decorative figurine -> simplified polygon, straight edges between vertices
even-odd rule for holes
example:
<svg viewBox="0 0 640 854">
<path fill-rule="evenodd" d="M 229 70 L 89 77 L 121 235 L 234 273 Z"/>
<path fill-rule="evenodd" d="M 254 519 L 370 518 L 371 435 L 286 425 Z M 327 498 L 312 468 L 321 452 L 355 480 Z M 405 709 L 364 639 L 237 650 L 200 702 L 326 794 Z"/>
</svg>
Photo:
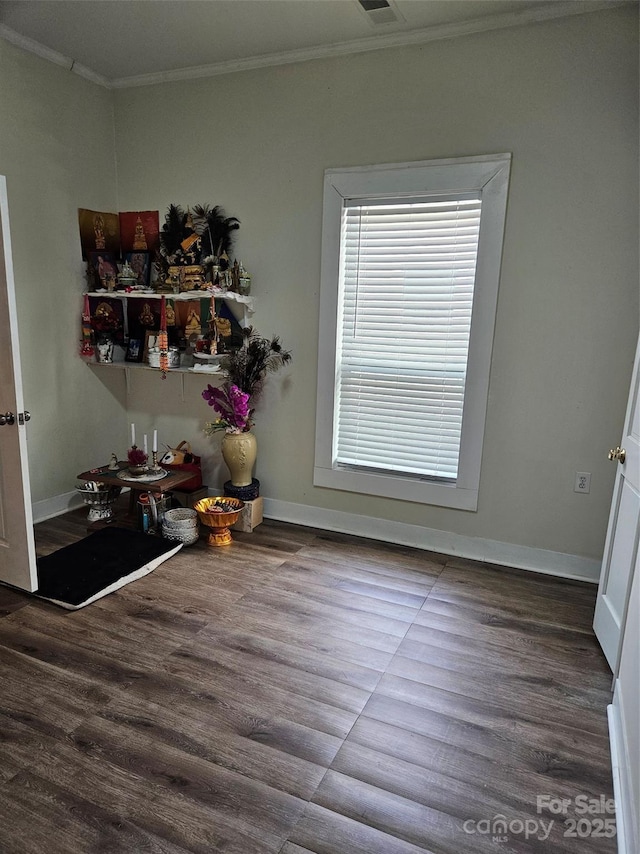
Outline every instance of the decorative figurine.
<svg viewBox="0 0 640 854">
<path fill-rule="evenodd" d="M 247 295 L 250 293 L 251 285 L 251 277 L 250 275 L 243 266 L 242 261 L 240 261 L 238 273 L 238 291 L 240 294 Z"/>
<path fill-rule="evenodd" d="M 200 318 L 196 309 L 192 307 L 190 310 L 185 327 L 185 334 L 188 338 L 192 335 L 199 335 L 201 330 L 201 323 Z"/>
<path fill-rule="evenodd" d="M 108 469 L 111 471 L 117 470 L 119 469 L 119 465 L 117 457 L 115 453 L 112 453 L 111 456 L 110 461 L 108 465 Z"/>
<path fill-rule="evenodd" d="M 138 319 L 141 325 L 147 327 L 151 327 L 155 325 L 155 320 L 149 302 L 144 302 L 143 307 Z"/>
<path fill-rule="evenodd" d="M 132 287 L 132 288 L 138 285 L 138 276 L 129 263 L 126 260 L 121 267 L 121 271 L 118 277 L 118 283 L 121 288 Z"/>
</svg>

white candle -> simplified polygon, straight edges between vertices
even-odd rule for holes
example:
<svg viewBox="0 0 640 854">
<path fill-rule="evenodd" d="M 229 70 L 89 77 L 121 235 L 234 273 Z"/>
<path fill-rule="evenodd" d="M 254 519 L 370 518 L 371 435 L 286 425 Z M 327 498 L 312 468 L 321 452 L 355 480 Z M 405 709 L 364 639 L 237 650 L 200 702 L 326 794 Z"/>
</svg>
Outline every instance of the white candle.
<svg viewBox="0 0 640 854">
<path fill-rule="evenodd" d="M 154 429 L 153 438 L 153 446 L 152 448 L 153 452 L 157 452 L 158 449 L 157 444 L 157 429 Z"/>
<path fill-rule="evenodd" d="M 131 447 L 135 446 L 135 427 L 134 423 L 131 423 Z"/>
<path fill-rule="evenodd" d="M 147 438 L 147 434 L 144 434 L 143 439 L 143 449 L 145 454 L 148 454 Z"/>
</svg>

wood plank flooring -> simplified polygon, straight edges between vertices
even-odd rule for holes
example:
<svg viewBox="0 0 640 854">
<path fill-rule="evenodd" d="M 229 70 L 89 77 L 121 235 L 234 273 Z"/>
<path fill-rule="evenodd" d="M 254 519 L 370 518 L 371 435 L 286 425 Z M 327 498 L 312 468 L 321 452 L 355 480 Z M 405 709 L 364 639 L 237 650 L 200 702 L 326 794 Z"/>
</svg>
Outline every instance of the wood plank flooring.
<svg viewBox="0 0 640 854">
<path fill-rule="evenodd" d="M 281 523 L 267 521 L 251 534 L 236 533 L 232 546 L 211 550 L 202 539 L 148 576 L 78 612 L 69 612 L 0 586 L 0 853 L 5 854 L 81 854 L 85 852 L 224 852 L 228 854 L 538 854 L 614 854 L 616 839 L 593 835 L 609 815 L 586 814 L 581 838 L 568 836 L 564 819 L 576 818 L 575 797 L 613 797 L 606 718 L 611 676 L 591 630 L 595 587 Z M 38 554 L 46 554 L 85 535 L 84 509 L 36 526 Z M 571 800 L 566 816 L 536 811 L 538 794 Z M 510 826 L 491 832 L 496 815 Z"/>
</svg>

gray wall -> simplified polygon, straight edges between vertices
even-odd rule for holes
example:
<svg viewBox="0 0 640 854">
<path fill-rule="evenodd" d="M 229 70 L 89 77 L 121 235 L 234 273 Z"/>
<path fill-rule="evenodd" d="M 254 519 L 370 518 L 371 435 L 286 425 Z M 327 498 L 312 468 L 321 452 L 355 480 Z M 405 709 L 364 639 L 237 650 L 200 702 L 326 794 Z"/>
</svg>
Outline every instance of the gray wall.
<svg viewBox="0 0 640 854">
<path fill-rule="evenodd" d="M 625 8 L 417 46 L 116 92 L 115 103 L 119 198 L 122 209 L 157 207 L 162 213 L 170 202 L 220 204 L 242 221 L 236 252 L 255 276 L 256 324 L 264 334 L 278 333 L 295 354 L 288 382 L 273 378 L 256 428 L 259 444 L 257 473 L 266 496 L 288 502 L 409 523 L 461 534 L 595 558 L 601 557 L 614 473 L 605 452 L 620 436 L 638 324 L 638 30 L 635 9 Z M 469 513 L 312 487 L 314 441 L 319 273 L 323 171 L 329 167 L 406 161 L 508 151 L 514 154 L 478 513 Z M 198 396 L 203 383 L 188 386 L 185 402 L 146 380 L 134 386 L 135 418 L 154 423 L 154 409 L 162 410 L 161 424 L 177 440 L 190 437 L 205 456 L 210 481 L 218 475 L 218 442 L 198 435 L 209 412 Z M 575 471 L 593 472 L 591 495 L 573 493 Z"/>
<path fill-rule="evenodd" d="M 77 207 L 117 210 L 113 129 L 112 94 L 59 67 L 31 55 L 0 39 L 0 173 L 7 176 L 7 181 L 25 404 L 32 414 L 28 435 L 32 497 L 35 502 L 73 491 L 76 474 L 110 455 L 114 441 L 121 433 L 123 445 L 126 438 L 125 400 L 117 380 L 115 389 L 100 381 L 78 356 L 83 280 L 78 229 Z"/>
</svg>

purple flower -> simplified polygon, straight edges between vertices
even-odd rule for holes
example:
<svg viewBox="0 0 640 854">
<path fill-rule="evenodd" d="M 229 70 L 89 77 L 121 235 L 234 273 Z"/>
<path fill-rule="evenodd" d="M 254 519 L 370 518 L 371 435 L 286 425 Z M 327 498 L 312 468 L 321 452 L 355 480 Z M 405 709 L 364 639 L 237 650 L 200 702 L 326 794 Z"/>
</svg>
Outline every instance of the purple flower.
<svg viewBox="0 0 640 854">
<path fill-rule="evenodd" d="M 207 402 L 221 417 L 211 425 L 211 430 L 224 429 L 228 432 L 241 432 L 247 428 L 250 412 L 248 403 L 250 395 L 244 392 L 234 384 L 225 383 L 217 389 L 210 385 L 202 392 L 202 396 Z"/>
</svg>

